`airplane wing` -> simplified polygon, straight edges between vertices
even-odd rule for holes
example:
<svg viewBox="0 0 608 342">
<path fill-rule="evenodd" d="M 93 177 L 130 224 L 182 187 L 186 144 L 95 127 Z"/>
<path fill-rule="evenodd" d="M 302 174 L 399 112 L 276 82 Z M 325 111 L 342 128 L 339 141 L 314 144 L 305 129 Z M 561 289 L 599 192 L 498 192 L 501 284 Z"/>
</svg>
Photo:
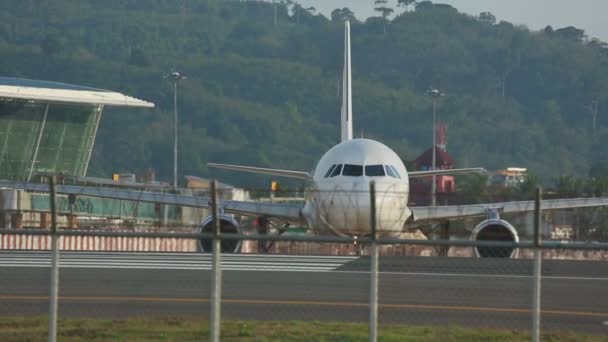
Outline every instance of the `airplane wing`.
<svg viewBox="0 0 608 342">
<path fill-rule="evenodd" d="M 292 178 L 300 179 L 305 180 L 312 178 L 311 174 L 307 172 L 299 171 L 286 170 L 265 168 L 245 166 L 223 164 L 213 163 L 206 164 L 210 167 L 222 169 L 261 174 L 271 175 Z"/>
<path fill-rule="evenodd" d="M 508 213 L 527 212 L 536 210 L 534 201 L 520 201 L 514 202 L 464 205 L 446 206 L 440 206 L 410 207 L 415 222 L 429 220 L 450 219 L 471 216 L 483 216 L 487 214 L 488 210 L 498 210 L 499 214 Z M 603 206 L 608 206 L 608 197 L 602 197 L 600 198 L 587 198 L 565 199 L 543 200 L 541 206 L 541 210 L 551 210 L 588 207 Z"/>
<path fill-rule="evenodd" d="M 107 198 L 133 201 L 157 203 L 182 206 L 208 208 L 212 205 L 209 197 L 192 196 L 176 194 L 142 191 L 80 186 L 72 185 L 56 185 L 56 192 L 59 194 L 68 194 L 81 196 Z M 283 219 L 293 222 L 300 222 L 302 219 L 301 212 L 303 205 L 238 201 L 220 201 L 219 206 L 227 213 L 251 216 L 266 216 Z M 49 184 L 39 184 L 9 181 L 0 181 L 0 188 L 4 188 L 19 189 L 34 192 L 50 192 Z"/>
<path fill-rule="evenodd" d="M 424 171 L 418 171 L 408 172 L 408 176 L 411 178 L 424 177 L 436 175 L 448 175 L 468 173 L 482 173 L 487 171 L 483 168 L 463 168 L 459 169 L 436 170 Z"/>
</svg>

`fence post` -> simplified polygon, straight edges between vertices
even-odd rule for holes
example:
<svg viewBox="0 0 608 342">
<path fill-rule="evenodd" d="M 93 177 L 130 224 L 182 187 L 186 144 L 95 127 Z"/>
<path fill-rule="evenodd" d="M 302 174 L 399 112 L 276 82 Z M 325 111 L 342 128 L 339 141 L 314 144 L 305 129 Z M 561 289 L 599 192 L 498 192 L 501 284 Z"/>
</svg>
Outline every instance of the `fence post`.
<svg viewBox="0 0 608 342">
<path fill-rule="evenodd" d="M 221 322 L 221 299 L 222 281 L 221 258 L 220 222 L 218 210 L 217 187 L 217 181 L 214 180 L 211 184 L 211 192 L 213 223 L 212 264 L 212 274 L 210 326 L 210 341 L 215 342 L 219 342 L 220 338 Z"/>
<path fill-rule="evenodd" d="M 370 184 L 370 214 L 371 240 L 371 256 L 370 285 L 370 311 L 369 334 L 369 342 L 377 342 L 378 305 L 378 248 L 376 240 L 376 205 L 375 186 L 375 182 L 371 181 Z"/>
<path fill-rule="evenodd" d="M 540 330 L 541 288 L 542 256 L 541 243 L 541 236 L 540 232 L 541 224 L 541 219 L 542 191 L 539 186 L 536 191 L 535 206 L 534 233 L 534 256 L 533 279 L 532 317 L 532 341 L 536 342 L 540 341 Z"/>
<path fill-rule="evenodd" d="M 57 229 L 56 191 L 55 187 L 56 177 L 53 175 L 50 179 L 50 198 L 51 220 L 51 266 L 50 283 L 49 306 L 49 321 L 48 342 L 56 342 L 57 328 L 58 298 L 58 291 L 59 273 L 58 275 L 59 251 Z"/>
</svg>

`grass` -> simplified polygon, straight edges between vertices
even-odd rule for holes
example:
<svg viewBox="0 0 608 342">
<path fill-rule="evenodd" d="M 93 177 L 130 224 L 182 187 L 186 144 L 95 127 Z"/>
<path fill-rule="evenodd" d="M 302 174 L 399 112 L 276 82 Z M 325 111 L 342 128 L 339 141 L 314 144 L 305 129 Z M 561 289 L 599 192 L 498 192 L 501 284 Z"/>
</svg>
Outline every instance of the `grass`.
<svg viewBox="0 0 608 342">
<path fill-rule="evenodd" d="M 78 342 L 83 341 L 162 341 L 167 342 L 176 341 L 207 341 L 209 332 L 208 322 L 200 319 L 171 317 L 173 318 L 134 318 L 117 320 L 101 319 L 63 319 L 58 322 L 58 341 Z M 305 321 L 222 321 L 222 341 L 368 341 L 368 326 L 360 323 Z M 515 330 L 483 329 L 456 327 L 442 327 L 395 325 L 380 325 L 379 330 L 379 341 L 530 341 L 529 332 Z M 11 342 L 43 341 L 47 339 L 48 320 L 43 317 L 0 317 L 0 341 Z M 606 337 L 563 332 L 542 334 L 542 341 L 606 341 Z"/>
</svg>

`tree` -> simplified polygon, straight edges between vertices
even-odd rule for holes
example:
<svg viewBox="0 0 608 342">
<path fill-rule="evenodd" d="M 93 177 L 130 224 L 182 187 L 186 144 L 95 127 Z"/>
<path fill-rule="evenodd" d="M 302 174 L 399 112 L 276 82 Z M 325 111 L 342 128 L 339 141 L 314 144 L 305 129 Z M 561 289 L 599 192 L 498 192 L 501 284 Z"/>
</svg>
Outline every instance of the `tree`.
<svg viewBox="0 0 608 342">
<path fill-rule="evenodd" d="M 375 0 L 374 3 L 375 7 L 374 10 L 380 14 L 383 19 L 383 33 L 386 34 L 386 27 L 388 20 L 387 18 L 395 11 L 392 8 L 388 7 L 388 0 Z"/>
<path fill-rule="evenodd" d="M 606 241 L 608 238 L 608 225 L 605 224 L 608 222 L 608 207 L 600 206 L 601 207 L 580 208 L 574 209 L 576 217 L 575 232 L 575 237 L 577 241 L 587 240 L 588 241 Z"/>
<path fill-rule="evenodd" d="M 500 82 L 501 96 L 504 101 L 506 95 L 506 91 L 508 78 L 514 66 L 515 62 L 515 58 L 513 55 L 512 49 L 508 48 L 506 49 L 501 49 L 497 51 L 495 56 L 493 60 L 493 64 L 495 65 L 498 72 L 500 76 Z"/>
<path fill-rule="evenodd" d="M 136 49 L 132 49 L 127 62 L 132 65 L 141 66 L 147 66 L 149 65 L 149 61 L 143 50 L 142 50 L 138 48 L 134 48 Z"/>
<path fill-rule="evenodd" d="M 534 198 L 537 189 L 541 184 L 540 180 L 535 174 L 528 173 L 524 179 L 524 181 L 517 186 L 516 191 L 518 198 L 518 200 L 529 200 Z"/>
<path fill-rule="evenodd" d="M 421 10 L 432 9 L 434 6 L 435 5 L 431 2 L 433 1 L 426 0 L 425 1 L 417 2 L 415 5 L 417 11 Z"/>
<path fill-rule="evenodd" d="M 592 178 L 588 183 L 588 192 L 594 196 L 595 197 L 603 197 L 607 196 L 608 192 L 608 175 L 604 174 L 606 175 L 595 178 Z"/>
<path fill-rule="evenodd" d="M 296 2 L 294 2 L 292 8 L 291 7 L 292 14 L 295 18 L 296 20 L 296 24 L 300 24 L 301 20 L 302 19 L 313 16 L 315 11 L 316 11 L 316 8 L 311 6 L 312 7 L 305 8 L 300 4 Z"/>
<path fill-rule="evenodd" d="M 602 50 L 608 49 L 608 43 L 604 42 L 597 38 L 593 38 L 587 43 L 587 47 L 588 46 L 591 48 Z"/>
<path fill-rule="evenodd" d="M 591 167 L 589 172 L 589 176 L 592 178 L 599 178 L 608 177 L 608 160 L 600 160 L 602 161 L 595 162 Z"/>
<path fill-rule="evenodd" d="M 463 180 L 458 187 L 459 193 L 463 202 L 468 204 L 473 203 L 483 203 L 489 201 L 488 180 L 488 176 L 484 174 L 471 174 L 469 175 L 463 176 Z"/>
<path fill-rule="evenodd" d="M 40 46 L 42 50 L 45 54 L 50 56 L 57 54 L 63 50 L 64 45 L 61 39 L 57 35 L 53 34 L 46 34 L 42 41 L 41 40 Z"/>
<path fill-rule="evenodd" d="M 580 197 L 584 194 L 585 190 L 585 182 L 581 179 L 568 175 L 559 177 L 555 180 L 556 192 L 562 197 L 569 198 L 573 198 Z"/>
<path fill-rule="evenodd" d="M 490 59 L 490 63 L 494 66 L 500 77 L 500 87 L 502 100 L 504 101 L 507 95 L 507 83 L 508 83 L 510 74 L 521 64 L 522 52 L 525 48 L 523 39 L 518 35 L 513 35 L 508 43 L 508 46 L 498 48 Z"/>
<path fill-rule="evenodd" d="M 277 20 L 278 12 L 277 14 L 278 9 L 277 8 L 277 1 L 275 0 L 272 1 L 273 5 L 273 25 L 276 29 L 277 24 Z"/>
<path fill-rule="evenodd" d="M 405 11 L 408 11 L 409 6 L 415 6 L 416 4 L 416 0 L 398 0 L 398 6 L 404 7 Z"/>
<path fill-rule="evenodd" d="M 569 27 L 562 28 L 555 31 L 555 34 L 565 39 L 574 41 L 578 42 L 582 42 L 585 38 L 586 36 L 584 30 L 571 26 L 567 26 Z"/>
<path fill-rule="evenodd" d="M 600 109 L 604 103 L 605 104 L 608 97 L 608 77 L 598 77 L 596 76 L 604 72 L 605 68 L 601 65 L 593 65 L 582 76 L 583 83 L 582 88 L 584 96 L 581 100 L 587 103 L 585 106 L 591 115 L 591 127 L 592 139 L 595 141 L 597 137 L 599 128 L 598 121 L 598 116 L 601 112 Z"/>
<path fill-rule="evenodd" d="M 299 24 L 300 22 L 300 18 L 301 12 L 305 12 L 308 13 L 298 2 L 294 2 L 291 10 L 292 12 L 293 17 L 294 16 L 296 20 L 296 24 Z"/>
<path fill-rule="evenodd" d="M 479 16 L 479 21 L 487 24 L 492 25 L 496 24 L 496 17 L 490 12 L 481 12 Z"/>
<path fill-rule="evenodd" d="M 358 21 L 357 20 L 354 14 L 349 8 L 346 7 L 341 9 L 339 8 L 336 9 L 331 12 L 331 20 L 340 22 L 348 20 L 352 22 Z"/>
</svg>

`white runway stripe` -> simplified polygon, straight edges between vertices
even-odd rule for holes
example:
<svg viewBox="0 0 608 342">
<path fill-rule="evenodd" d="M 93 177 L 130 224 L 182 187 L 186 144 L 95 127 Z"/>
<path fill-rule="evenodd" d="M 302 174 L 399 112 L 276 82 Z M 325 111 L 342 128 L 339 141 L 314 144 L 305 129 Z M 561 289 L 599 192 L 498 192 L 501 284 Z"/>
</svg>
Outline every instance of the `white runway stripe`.
<svg viewBox="0 0 608 342">
<path fill-rule="evenodd" d="M 211 254 L 183 253 L 136 253 L 114 252 L 61 252 L 60 257 L 60 268 L 118 269 L 191 270 L 211 270 Z M 341 273 L 370 274 L 368 270 L 336 270 L 346 264 L 359 258 L 354 256 L 313 256 L 279 255 L 225 254 L 222 258 L 222 266 L 224 271 L 250 271 L 313 272 L 328 272 L 333 271 Z M 34 251 L 6 251 L 0 253 L 0 267 L 22 268 L 33 267 L 50 267 L 50 253 Z M 386 276 L 396 275 L 400 276 L 425 277 L 458 277 L 465 278 L 469 277 L 490 278 L 530 278 L 532 275 L 512 274 L 456 273 L 444 272 L 404 272 L 386 271 L 379 272 Z M 608 281 L 607 277 L 584 277 L 549 275 L 544 275 L 543 279 L 582 281 Z"/>
<path fill-rule="evenodd" d="M 154 254 L 132 253 L 62 253 L 60 257 L 60 268 L 102 268 L 125 269 L 158 269 L 187 270 L 210 270 L 212 265 L 210 254 Z M 222 265 L 224 270 L 253 271 L 286 271 L 313 272 L 332 271 L 350 261 L 357 259 L 357 257 L 329 257 L 307 256 L 303 257 L 276 255 L 223 255 Z M 0 267 L 50 267 L 50 254 L 46 252 L 5 252 L 0 254 Z"/>
</svg>

